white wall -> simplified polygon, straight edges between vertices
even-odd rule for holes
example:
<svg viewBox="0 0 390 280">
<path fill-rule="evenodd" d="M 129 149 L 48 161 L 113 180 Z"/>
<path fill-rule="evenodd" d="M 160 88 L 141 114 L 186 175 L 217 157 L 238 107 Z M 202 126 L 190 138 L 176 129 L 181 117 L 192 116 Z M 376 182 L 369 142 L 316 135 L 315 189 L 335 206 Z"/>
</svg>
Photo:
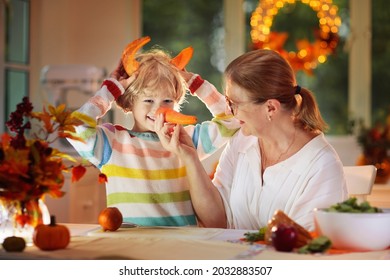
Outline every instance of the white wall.
<svg viewBox="0 0 390 280">
<path fill-rule="evenodd" d="M 141 33 L 141 0 L 32 0 L 31 5 L 31 82 L 30 88 L 31 98 L 37 108 L 42 104 L 41 91 L 39 80 L 40 71 L 45 65 L 58 64 L 89 64 L 105 68 L 109 73 L 115 67 L 125 46 L 131 41 L 139 37 Z M 116 119 L 118 123 L 123 123 L 123 116 L 117 112 Z"/>
<path fill-rule="evenodd" d="M 357 140 L 356 136 L 352 135 L 338 136 L 340 135 L 326 135 L 326 138 L 330 144 L 331 144 L 338 154 L 344 166 L 351 166 L 356 165 L 357 161 L 359 157 L 362 153 L 362 149 L 359 144 Z"/>
</svg>

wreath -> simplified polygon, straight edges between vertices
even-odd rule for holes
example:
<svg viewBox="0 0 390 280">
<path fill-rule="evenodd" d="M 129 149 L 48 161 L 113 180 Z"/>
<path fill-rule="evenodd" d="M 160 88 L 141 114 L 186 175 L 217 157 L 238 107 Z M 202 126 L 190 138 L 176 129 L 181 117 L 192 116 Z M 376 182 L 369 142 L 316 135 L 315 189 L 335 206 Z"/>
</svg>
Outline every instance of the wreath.
<svg viewBox="0 0 390 280">
<path fill-rule="evenodd" d="M 251 36 L 254 49 L 271 49 L 277 51 L 288 60 L 295 71 L 302 70 L 311 75 L 312 70 L 316 68 L 318 64 L 326 62 L 327 56 L 334 53 L 339 41 L 338 30 L 342 20 L 337 15 L 338 7 L 332 4 L 332 0 L 301 0 L 302 3 L 310 6 L 317 14 L 319 21 L 319 27 L 314 30 L 314 35 L 315 41 L 311 42 L 307 39 L 296 40 L 296 45 L 297 51 L 288 51 L 284 49 L 284 45 L 289 35 L 287 32 L 271 32 L 274 16 L 287 4 L 294 4 L 296 0 L 260 0 L 258 6 L 252 14 L 250 22 L 251 28 Z"/>
</svg>

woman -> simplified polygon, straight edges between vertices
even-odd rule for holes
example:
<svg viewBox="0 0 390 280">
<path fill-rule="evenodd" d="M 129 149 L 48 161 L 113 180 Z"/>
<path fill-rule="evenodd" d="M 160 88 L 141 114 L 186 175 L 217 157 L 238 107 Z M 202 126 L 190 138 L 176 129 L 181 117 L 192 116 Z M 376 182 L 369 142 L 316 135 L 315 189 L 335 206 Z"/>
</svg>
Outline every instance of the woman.
<svg viewBox="0 0 390 280">
<path fill-rule="evenodd" d="M 181 126 L 176 126 L 172 132 L 170 125 L 163 123 L 161 115 L 156 123 L 156 131 L 166 149 L 176 153 L 186 165 L 193 205 L 199 220 L 205 227 L 222 227 L 248 229 L 258 229 L 266 225 L 276 210 L 281 209 L 294 220 L 308 230 L 314 230 L 313 208 L 327 207 L 345 199 L 347 195 L 342 163 L 335 151 L 325 139 L 323 133 L 327 126 L 322 118 L 312 92 L 297 85 L 293 70 L 286 60 L 276 52 L 269 50 L 255 50 L 242 55 L 230 63 L 225 72 L 226 100 L 231 112 L 240 122 L 242 128 L 230 141 L 222 155 L 212 183 L 204 171 L 190 139 Z"/>
</svg>

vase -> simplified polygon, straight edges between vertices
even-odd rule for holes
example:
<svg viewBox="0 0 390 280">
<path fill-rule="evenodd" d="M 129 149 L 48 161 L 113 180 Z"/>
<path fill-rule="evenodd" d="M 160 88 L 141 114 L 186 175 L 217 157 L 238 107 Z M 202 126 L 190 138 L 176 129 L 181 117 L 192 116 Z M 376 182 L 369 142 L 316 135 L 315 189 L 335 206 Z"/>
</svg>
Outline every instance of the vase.
<svg viewBox="0 0 390 280">
<path fill-rule="evenodd" d="M 50 214 L 47 207 L 42 199 L 39 199 L 27 201 L 5 200 L 0 198 L 0 243 L 2 243 L 5 238 L 12 236 L 16 236 L 24 238 L 27 245 L 31 245 L 34 229 L 39 224 L 50 224 Z"/>
</svg>

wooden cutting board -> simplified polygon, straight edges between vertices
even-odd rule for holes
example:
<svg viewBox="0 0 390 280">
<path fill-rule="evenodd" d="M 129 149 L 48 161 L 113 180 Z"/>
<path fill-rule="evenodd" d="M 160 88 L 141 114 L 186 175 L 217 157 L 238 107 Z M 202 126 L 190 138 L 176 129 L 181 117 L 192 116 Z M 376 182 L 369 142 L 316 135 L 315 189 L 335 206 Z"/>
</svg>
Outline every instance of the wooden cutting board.
<svg viewBox="0 0 390 280">
<path fill-rule="evenodd" d="M 204 240 L 211 239 L 215 236 L 222 233 L 224 231 L 221 229 L 209 228 L 187 227 L 132 227 L 134 228 L 121 227 L 116 231 L 112 232 L 99 229 L 88 232 L 88 236 L 104 237 L 108 237 L 112 238 L 116 237 L 120 238 L 151 237 L 162 238 L 185 239 L 202 239 Z"/>
</svg>

